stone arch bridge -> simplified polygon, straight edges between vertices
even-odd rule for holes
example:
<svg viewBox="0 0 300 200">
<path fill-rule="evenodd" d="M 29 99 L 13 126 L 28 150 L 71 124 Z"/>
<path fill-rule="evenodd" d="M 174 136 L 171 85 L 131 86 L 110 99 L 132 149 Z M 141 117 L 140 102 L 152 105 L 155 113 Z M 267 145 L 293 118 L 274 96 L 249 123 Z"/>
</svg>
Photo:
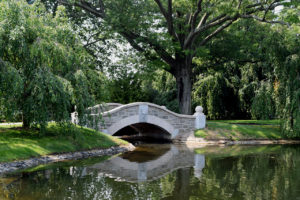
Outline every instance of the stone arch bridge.
<svg viewBox="0 0 300 200">
<path fill-rule="evenodd" d="M 137 133 L 141 136 L 148 136 L 156 138 L 174 139 L 181 135 L 193 132 L 195 130 L 205 128 L 206 120 L 202 107 L 198 106 L 194 115 L 186 115 L 175 113 L 169 110 L 164 106 L 160 106 L 155 104 L 144 102 L 137 102 L 124 105 L 116 103 L 108 103 L 104 105 L 99 105 L 89 108 L 91 110 L 90 119 L 94 123 L 87 123 L 87 127 L 99 130 L 110 135 L 122 135 L 121 132 L 129 128 Z M 72 113 L 72 123 L 77 123 L 76 113 Z"/>
</svg>

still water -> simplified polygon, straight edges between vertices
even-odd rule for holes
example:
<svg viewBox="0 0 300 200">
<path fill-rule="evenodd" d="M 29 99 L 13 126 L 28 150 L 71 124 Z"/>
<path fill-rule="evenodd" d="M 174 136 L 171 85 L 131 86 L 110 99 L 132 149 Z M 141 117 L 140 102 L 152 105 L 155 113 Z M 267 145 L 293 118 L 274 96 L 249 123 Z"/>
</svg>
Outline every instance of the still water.
<svg viewBox="0 0 300 200">
<path fill-rule="evenodd" d="M 219 199 L 223 200 L 230 199 L 237 200 L 241 199 L 254 200 L 270 199 L 275 200 L 300 200 L 300 145 L 244 146 L 208 147 L 197 149 L 189 149 L 184 146 L 178 146 L 170 144 L 145 144 L 139 146 L 135 151 L 112 157 L 91 158 L 86 160 L 58 163 L 37 167 L 0 178 L 0 200 L 7 200 L 13 199 L 20 200 L 64 200 L 68 199 L 81 200 L 116 199 L 124 200 L 139 199 L 176 199 L 180 200 L 189 199 L 194 200 L 198 199 L 205 200 Z"/>
</svg>

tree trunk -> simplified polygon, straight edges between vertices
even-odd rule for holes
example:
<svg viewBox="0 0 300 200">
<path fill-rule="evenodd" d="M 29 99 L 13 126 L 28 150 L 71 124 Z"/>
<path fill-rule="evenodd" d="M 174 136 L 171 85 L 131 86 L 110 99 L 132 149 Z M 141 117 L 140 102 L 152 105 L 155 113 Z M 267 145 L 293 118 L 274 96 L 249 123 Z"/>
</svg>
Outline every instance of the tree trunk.
<svg viewBox="0 0 300 200">
<path fill-rule="evenodd" d="M 191 191 L 190 186 L 189 188 L 190 183 L 190 179 L 191 179 L 190 175 L 190 171 L 189 168 L 181 168 L 183 169 L 179 169 L 177 172 L 178 175 L 175 184 L 175 190 L 172 192 L 175 192 L 173 197 L 172 198 L 176 200 L 189 199 L 190 199 Z"/>
<path fill-rule="evenodd" d="M 25 129 L 30 128 L 30 122 L 27 116 L 25 114 L 24 116 L 24 112 L 22 116 L 23 120 L 22 118 L 23 123 L 22 127 Z"/>
<path fill-rule="evenodd" d="M 185 64 L 181 64 L 181 65 L 176 66 L 174 75 L 176 79 L 177 89 L 177 96 L 179 103 L 179 109 L 181 114 L 192 114 L 191 109 L 191 95 L 192 85 L 191 74 L 191 70 L 190 66 Z"/>
<path fill-rule="evenodd" d="M 24 84 L 23 88 L 22 103 L 22 109 L 21 107 L 22 113 L 22 119 L 23 125 L 21 126 L 25 129 L 26 129 L 30 128 L 30 120 L 27 112 L 26 111 L 26 106 L 25 108 L 27 98 L 29 97 L 29 94 L 27 90 L 29 83 L 29 81 L 25 81 Z M 26 80 L 30 80 L 28 75 L 30 72 L 29 73 L 27 69 L 25 72 L 24 70 L 24 74 L 26 74 Z"/>
</svg>

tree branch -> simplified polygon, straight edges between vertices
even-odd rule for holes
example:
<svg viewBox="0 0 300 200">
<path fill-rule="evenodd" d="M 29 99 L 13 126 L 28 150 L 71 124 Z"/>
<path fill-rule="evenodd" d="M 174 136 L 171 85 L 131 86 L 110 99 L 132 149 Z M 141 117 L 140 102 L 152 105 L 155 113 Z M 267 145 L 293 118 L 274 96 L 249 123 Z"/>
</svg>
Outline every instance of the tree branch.
<svg viewBox="0 0 300 200">
<path fill-rule="evenodd" d="M 170 65 L 173 65 L 175 61 L 173 61 L 175 60 L 171 57 L 165 52 L 161 52 L 165 50 L 160 49 L 157 47 L 155 51 L 158 55 L 159 57 L 154 56 L 150 54 L 150 53 L 146 51 L 146 49 L 137 44 L 137 43 L 132 37 L 132 35 L 124 33 L 120 33 L 130 44 L 133 48 L 137 50 L 138 52 L 143 53 L 143 54 L 148 60 L 152 60 L 153 61 L 159 59 L 159 58 L 163 60 Z M 165 69 L 170 72 L 171 72 L 172 68 L 169 70 Z M 162 55 L 159 54 L 162 53 Z"/>
<path fill-rule="evenodd" d="M 155 1 L 164 17 L 166 19 L 168 28 L 168 31 L 171 36 L 176 37 L 173 27 L 172 8 L 172 0 L 168 0 L 168 11 L 166 11 L 162 4 L 160 0 L 155 0 Z"/>
<path fill-rule="evenodd" d="M 155 1 L 159 8 L 161 12 L 165 18 L 167 21 L 168 19 L 168 13 L 167 12 L 163 6 L 160 0 L 155 0 Z"/>
<path fill-rule="evenodd" d="M 225 16 L 227 15 L 223 14 L 215 18 L 209 22 L 207 24 L 203 25 L 194 31 L 189 34 L 184 43 L 184 48 L 186 48 L 191 44 L 195 37 L 201 33 L 202 32 L 212 27 L 216 26 L 225 22 L 226 21 L 230 20 L 232 18 L 229 16 Z"/>
<path fill-rule="evenodd" d="M 197 19 L 198 16 L 202 10 L 202 5 L 201 7 L 202 3 L 202 0 L 198 0 L 197 7 L 197 9 L 192 18 L 191 27 L 193 31 L 195 28 L 195 26 Z"/>
<path fill-rule="evenodd" d="M 211 61 L 212 62 L 208 64 L 208 68 L 211 68 L 218 65 L 223 65 L 227 63 L 234 62 L 238 63 L 236 64 L 244 65 L 248 63 L 252 64 L 256 64 L 265 61 L 262 59 L 254 60 L 250 58 L 248 59 L 242 60 L 225 58 L 215 58 Z"/>
<path fill-rule="evenodd" d="M 138 45 L 135 40 L 137 38 L 131 34 L 130 34 L 126 32 L 120 32 L 121 35 L 125 38 L 126 38 L 126 39 L 130 44 L 133 48 L 142 53 L 146 52 L 145 51 L 145 49 Z"/>
<path fill-rule="evenodd" d="M 174 63 L 174 59 L 158 44 L 150 39 L 139 35 L 129 31 L 124 27 L 123 26 L 123 30 L 118 32 L 131 44 L 133 48 L 140 52 L 146 52 L 146 50 L 137 43 L 136 39 L 141 39 L 147 44 L 167 63 L 171 65 L 175 64 Z M 100 7 L 100 11 L 95 8 L 92 6 L 87 2 L 83 0 L 82 0 L 78 3 L 71 4 L 64 0 L 59 0 L 59 3 L 69 6 L 75 6 L 79 7 L 88 12 L 96 16 L 97 17 L 104 19 L 105 17 L 104 10 L 104 5 L 102 1 L 103 0 L 99 0 Z M 167 12 L 165 10 L 162 6 L 160 0 L 155 0 L 158 4 L 164 16 L 168 18 Z M 169 8 L 169 12 L 173 10 Z M 170 7 L 173 4 L 169 4 Z M 168 1 L 171 3 L 171 0 Z M 169 19 L 168 22 L 170 22 Z"/>
<path fill-rule="evenodd" d="M 240 9 L 242 4 L 242 0 L 239 0 L 239 2 L 237 8 L 238 9 Z"/>
<path fill-rule="evenodd" d="M 91 34 L 87 40 L 87 45 L 89 43 L 91 39 L 95 36 L 97 36 L 102 32 L 98 31 L 100 32 L 97 32 L 93 34 Z"/>
<path fill-rule="evenodd" d="M 168 27 L 169 33 L 173 36 L 175 36 L 173 28 L 173 21 L 172 12 L 173 14 L 172 5 L 172 0 L 168 0 L 168 21 L 167 19 L 168 23 Z"/>
<path fill-rule="evenodd" d="M 229 26 L 235 21 L 239 18 L 237 17 L 236 17 L 232 19 L 226 23 L 220 26 L 214 31 L 206 37 L 200 42 L 199 46 L 203 46 L 204 45 L 213 37 Z"/>
<path fill-rule="evenodd" d="M 253 4 L 246 6 L 246 8 L 253 8 L 259 6 L 263 6 L 263 3 L 257 3 Z"/>
<path fill-rule="evenodd" d="M 131 44 L 132 47 L 140 52 L 145 53 L 146 51 L 146 49 L 138 45 L 139 44 L 135 41 L 138 40 L 143 40 L 143 42 L 148 44 L 161 58 L 163 60 L 170 65 L 172 65 L 176 62 L 175 61 L 172 56 L 169 55 L 159 44 L 154 41 L 153 41 L 150 39 L 139 35 L 128 31 L 126 32 L 124 31 L 119 33 L 125 37 L 127 41 Z"/>
<path fill-rule="evenodd" d="M 104 39 L 102 38 L 97 40 L 96 40 L 92 42 L 85 44 L 84 47 L 87 47 L 96 43 L 100 41 L 104 41 Z"/>
<path fill-rule="evenodd" d="M 258 21 L 266 23 L 274 24 L 278 23 L 279 24 L 290 26 L 290 24 L 286 22 L 282 21 L 268 21 L 262 18 L 257 17 L 259 16 L 251 15 L 241 15 L 241 18 L 252 18 Z"/>
<path fill-rule="evenodd" d="M 279 0 L 276 0 L 272 2 L 265 11 L 264 15 L 262 19 L 265 20 L 266 16 L 268 12 L 275 3 L 279 2 Z"/>
<path fill-rule="evenodd" d="M 184 42 L 183 48 L 185 49 L 189 47 L 197 36 L 202 32 L 216 26 L 221 25 L 217 30 L 224 30 L 223 26 L 227 26 L 225 28 L 229 26 L 232 22 L 239 18 L 253 18 L 259 21 L 267 23 L 277 23 L 285 25 L 289 25 L 288 23 L 281 21 L 267 21 L 265 18 L 268 11 L 271 10 L 276 9 L 274 8 L 282 4 L 277 2 L 281 1 L 279 0 L 275 0 L 266 8 L 262 7 L 266 4 L 261 3 L 251 4 L 253 5 L 249 5 L 245 8 L 250 9 L 244 13 L 246 14 L 240 14 L 238 13 L 234 15 L 236 16 L 226 16 L 226 14 L 222 14 L 214 18 L 206 23 L 202 22 L 202 20 L 200 22 L 196 29 L 194 31 L 192 30 L 186 38 Z M 252 14 L 260 11 L 265 11 L 264 16 L 263 18 L 260 18 Z M 239 3 L 238 7 L 241 7 L 242 0 L 240 0 Z M 205 15 L 201 18 L 206 21 Z M 224 24 L 222 24 L 226 22 L 229 21 L 228 23 Z M 210 36 L 207 37 L 210 39 Z M 203 42 L 206 43 L 206 40 Z"/>
<path fill-rule="evenodd" d="M 204 23 L 205 25 L 207 18 L 208 18 L 210 14 L 206 13 L 205 13 L 201 19 L 197 27 L 196 28 L 196 29 L 200 29 L 201 25 L 202 27 Z"/>
<path fill-rule="evenodd" d="M 73 6 L 73 5 L 81 8 L 86 11 L 87 11 L 92 14 L 95 15 L 95 16 L 103 19 L 105 17 L 104 10 L 98 10 L 93 7 L 88 3 L 87 2 L 82 0 L 80 2 L 82 3 L 77 3 L 71 4 L 64 0 L 58 0 L 60 4 L 69 6 Z"/>
<path fill-rule="evenodd" d="M 248 11 L 244 14 L 249 15 L 255 13 L 259 11 L 264 11 L 266 12 L 270 10 L 274 10 L 277 6 L 279 6 L 283 4 L 278 1 L 280 0 L 276 0 L 270 4 L 267 8 L 264 8 L 263 3 L 256 4 L 251 5 L 246 7 L 247 10 L 248 8 Z M 259 5 L 261 6 L 257 7 Z M 255 6 L 253 5 L 257 5 Z M 252 9 L 253 8 L 255 9 Z"/>
<path fill-rule="evenodd" d="M 103 12 L 105 16 L 105 7 L 103 1 L 104 0 L 99 0 L 99 3 L 100 9 L 102 12 L 102 14 Z"/>
<path fill-rule="evenodd" d="M 210 24 L 220 19 L 225 17 L 226 15 L 227 14 L 222 14 L 214 18 L 207 22 L 209 23 L 206 24 Z"/>
</svg>

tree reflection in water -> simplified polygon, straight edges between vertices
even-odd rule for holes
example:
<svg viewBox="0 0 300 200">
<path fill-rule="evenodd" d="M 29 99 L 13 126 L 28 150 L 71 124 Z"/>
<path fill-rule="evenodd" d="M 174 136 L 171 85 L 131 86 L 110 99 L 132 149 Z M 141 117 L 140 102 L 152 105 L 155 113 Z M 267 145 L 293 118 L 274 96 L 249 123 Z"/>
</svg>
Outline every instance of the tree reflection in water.
<svg viewBox="0 0 300 200">
<path fill-rule="evenodd" d="M 32 172 L 26 172 L 0 179 L 0 199 L 20 199 L 24 200 L 51 199 L 72 199 L 76 200 L 105 199 L 206 199 L 255 199 L 259 200 L 266 199 L 300 199 L 300 146 L 263 146 L 263 150 L 256 146 L 244 147 L 238 146 L 221 148 L 216 147 L 199 150 L 203 155 L 198 156 L 186 149 L 180 148 L 174 149 L 172 144 L 169 150 L 154 160 L 146 161 L 140 163 L 128 160 L 133 166 L 140 164 L 146 164 L 148 169 L 145 181 L 134 180 L 130 175 L 126 174 L 129 168 L 124 166 L 123 174 L 117 174 L 112 170 L 110 176 L 108 171 L 100 169 L 105 164 L 112 169 L 116 166 L 108 166 L 115 159 L 121 159 L 117 157 L 102 162 L 76 163 L 48 166 L 50 168 Z M 164 155 L 174 155 L 167 162 L 155 167 L 155 161 L 164 158 Z M 160 169 L 162 174 L 155 171 Z M 173 164 L 175 168 L 169 168 Z M 168 153 L 173 150 L 172 154 Z M 237 151 L 241 152 L 240 156 Z"/>
</svg>

